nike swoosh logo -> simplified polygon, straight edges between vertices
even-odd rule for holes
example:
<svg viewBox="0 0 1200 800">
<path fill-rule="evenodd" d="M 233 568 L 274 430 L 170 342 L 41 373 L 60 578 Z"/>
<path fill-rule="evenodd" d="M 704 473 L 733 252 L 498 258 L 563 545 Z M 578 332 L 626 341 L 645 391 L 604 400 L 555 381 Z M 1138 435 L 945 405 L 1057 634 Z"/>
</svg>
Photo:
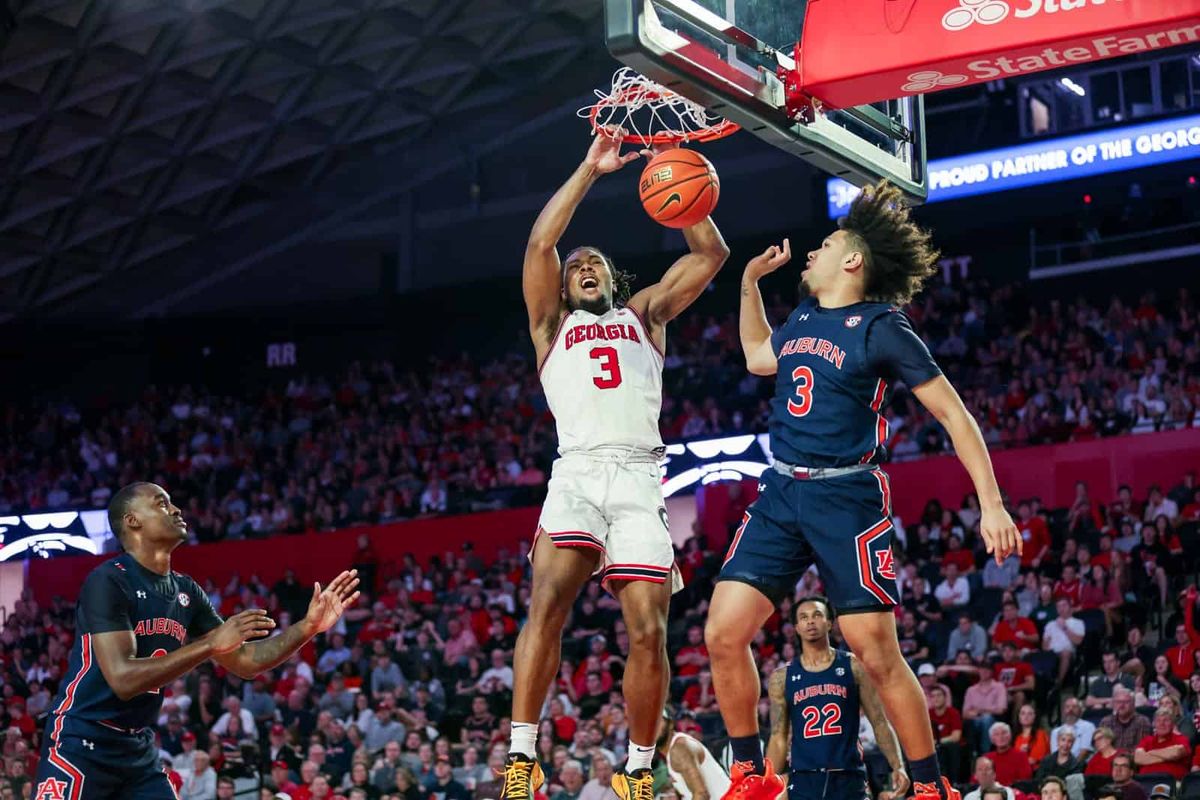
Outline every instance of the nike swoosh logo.
<svg viewBox="0 0 1200 800">
<path fill-rule="evenodd" d="M 681 203 L 681 196 L 677 191 L 668 196 L 655 213 L 658 214 L 665 210 L 673 203 Z"/>
</svg>

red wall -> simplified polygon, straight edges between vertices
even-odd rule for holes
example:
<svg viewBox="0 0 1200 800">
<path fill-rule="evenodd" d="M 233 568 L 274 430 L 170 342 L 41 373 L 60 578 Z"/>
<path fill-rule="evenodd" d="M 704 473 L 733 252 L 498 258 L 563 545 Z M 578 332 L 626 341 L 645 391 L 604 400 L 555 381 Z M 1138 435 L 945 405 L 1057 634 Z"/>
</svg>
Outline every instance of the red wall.
<svg viewBox="0 0 1200 800">
<path fill-rule="evenodd" d="M 368 533 L 381 560 L 397 560 L 410 551 L 422 562 L 432 555 L 458 549 L 460 541 L 470 540 L 481 557 L 487 559 L 504 547 L 515 553 L 519 541 L 532 539 L 539 510 L 528 508 L 473 515 L 422 520 L 333 532 L 183 547 L 174 554 L 173 567 L 202 581 L 209 576 L 223 584 L 232 574 L 257 575 L 271 584 L 290 566 L 302 581 L 324 580 L 349 565 L 359 533 Z M 1076 480 L 1087 480 L 1093 500 L 1108 503 L 1121 483 L 1129 483 L 1140 497 L 1152 483 L 1173 487 L 1187 470 L 1200 468 L 1200 429 L 1188 430 L 997 452 L 992 455 L 998 479 L 1013 500 L 1036 495 L 1051 507 L 1070 505 Z M 906 523 L 919 517 L 925 503 L 933 496 L 955 509 L 972 488 L 966 472 L 954 456 L 944 456 L 888 466 L 895 510 Z M 28 580 L 40 603 L 57 594 L 74 597 L 80 582 L 101 557 L 81 557 L 28 561 Z M 723 484 L 709 484 L 699 502 L 700 520 L 714 542 L 723 541 L 728 503 Z M 746 481 L 747 496 L 752 496 L 756 486 Z"/>
<path fill-rule="evenodd" d="M 328 532 L 275 537 L 262 540 L 233 541 L 180 547 L 173 555 L 172 568 L 190 575 L 201 582 L 212 577 L 220 586 L 236 573 L 246 578 L 255 573 L 270 585 L 281 576 L 285 568 L 293 568 L 301 582 L 325 581 L 350 565 L 359 534 L 368 534 L 381 562 L 400 561 L 405 553 L 413 553 L 422 563 L 449 550 L 459 551 L 460 542 L 472 541 L 476 552 L 487 561 L 503 547 L 515 554 L 520 541 L 531 542 L 538 518 L 538 509 L 525 508 L 481 514 L 437 518 Z M 32 560 L 28 562 L 28 583 L 39 603 L 47 603 L 56 593 L 73 599 L 85 575 L 104 558 L 87 556 Z"/>
</svg>

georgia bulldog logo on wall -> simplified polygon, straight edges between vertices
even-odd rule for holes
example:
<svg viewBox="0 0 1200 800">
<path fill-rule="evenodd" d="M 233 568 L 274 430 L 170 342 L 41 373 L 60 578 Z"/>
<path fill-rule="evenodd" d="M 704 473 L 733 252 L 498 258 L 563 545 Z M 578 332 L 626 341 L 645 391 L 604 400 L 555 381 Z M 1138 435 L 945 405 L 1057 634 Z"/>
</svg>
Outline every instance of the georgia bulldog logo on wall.
<svg viewBox="0 0 1200 800">
<path fill-rule="evenodd" d="M 853 315 L 846 318 L 844 323 L 847 328 L 853 328 L 859 325 L 862 320 L 862 315 Z"/>
<path fill-rule="evenodd" d="M 190 605 L 190 597 L 188 594 L 181 592 L 178 596 L 178 601 L 182 606 L 186 607 Z"/>
</svg>

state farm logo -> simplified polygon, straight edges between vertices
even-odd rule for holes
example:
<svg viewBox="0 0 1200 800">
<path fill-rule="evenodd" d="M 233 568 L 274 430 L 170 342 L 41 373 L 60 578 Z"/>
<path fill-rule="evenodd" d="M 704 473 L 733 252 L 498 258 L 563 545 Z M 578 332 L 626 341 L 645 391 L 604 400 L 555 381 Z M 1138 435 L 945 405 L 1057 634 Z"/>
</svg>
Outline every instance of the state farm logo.
<svg viewBox="0 0 1200 800">
<path fill-rule="evenodd" d="M 1003 20 L 1009 15 L 1010 9 L 1008 3 L 1003 0 L 959 0 L 959 6 L 947 12 L 942 19 L 942 26 L 949 31 L 958 31 L 963 30 L 976 23 L 987 25 L 995 24 Z"/>
<path fill-rule="evenodd" d="M 903 92 L 922 93 L 934 90 L 938 88 L 958 85 L 964 83 L 968 80 L 968 76 L 957 74 L 945 75 L 939 71 L 927 70 L 910 74 L 907 79 L 909 81 L 900 87 Z"/>
</svg>

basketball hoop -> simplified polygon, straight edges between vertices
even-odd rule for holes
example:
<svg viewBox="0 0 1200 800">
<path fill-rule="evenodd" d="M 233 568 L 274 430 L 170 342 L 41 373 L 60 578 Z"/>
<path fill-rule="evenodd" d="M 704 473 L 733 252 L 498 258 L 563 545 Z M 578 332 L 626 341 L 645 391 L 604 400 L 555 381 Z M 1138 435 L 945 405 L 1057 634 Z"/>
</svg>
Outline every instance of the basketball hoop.
<svg viewBox="0 0 1200 800">
<path fill-rule="evenodd" d="M 726 119 L 710 114 L 703 106 L 674 92 L 625 66 L 614 74 L 610 93 L 598 88 L 595 93 L 599 101 L 578 111 L 578 115 L 589 120 L 595 132 L 603 128 L 622 128 L 632 132 L 625 140 L 645 146 L 710 141 L 725 137 L 739 130 L 741 126 Z"/>
</svg>

